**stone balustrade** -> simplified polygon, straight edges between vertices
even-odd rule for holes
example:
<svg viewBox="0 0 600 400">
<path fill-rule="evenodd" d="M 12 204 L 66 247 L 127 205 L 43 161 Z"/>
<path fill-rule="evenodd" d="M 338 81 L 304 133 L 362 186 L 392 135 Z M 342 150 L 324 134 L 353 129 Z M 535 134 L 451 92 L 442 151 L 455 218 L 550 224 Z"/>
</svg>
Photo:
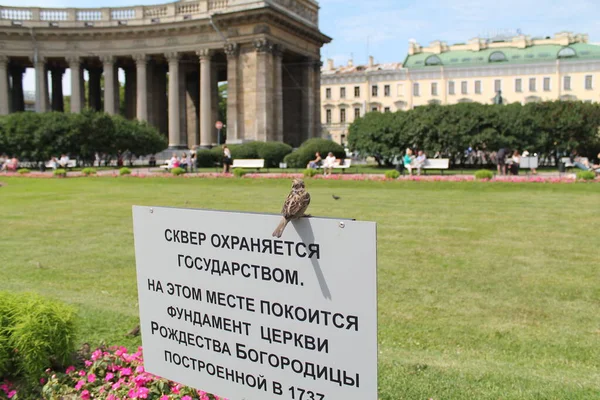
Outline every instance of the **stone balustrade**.
<svg viewBox="0 0 600 400">
<path fill-rule="evenodd" d="M 38 28 L 83 28 L 125 26 L 136 26 L 207 18 L 213 14 L 219 13 L 243 11 L 270 6 L 283 9 L 311 25 L 318 26 L 318 4 L 313 0 L 194 0 L 190 1 L 181 1 L 158 5 L 111 8 L 52 8 L 0 6 L 0 26 L 18 26 Z"/>
</svg>

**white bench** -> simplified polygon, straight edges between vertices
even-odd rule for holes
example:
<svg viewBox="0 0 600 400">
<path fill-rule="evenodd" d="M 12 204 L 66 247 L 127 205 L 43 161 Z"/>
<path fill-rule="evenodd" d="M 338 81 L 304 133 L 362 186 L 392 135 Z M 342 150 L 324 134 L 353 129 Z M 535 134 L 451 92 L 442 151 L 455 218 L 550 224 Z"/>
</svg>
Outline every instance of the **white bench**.
<svg viewBox="0 0 600 400">
<path fill-rule="evenodd" d="M 449 169 L 449 159 L 431 159 L 427 158 L 421 168 L 422 170 L 426 170 L 430 169 L 441 170 L 443 175 L 443 170 L 445 170 Z M 417 167 L 413 166 L 412 167 L 413 170 L 417 170 Z"/>
<path fill-rule="evenodd" d="M 343 170 L 348 169 L 351 165 L 351 161 L 353 161 L 349 158 L 345 158 L 340 164 L 340 160 L 336 159 L 332 167 L 334 169 L 341 169 L 343 174 Z M 325 167 L 323 163 L 317 168 L 321 168 L 324 169 Z"/>
<path fill-rule="evenodd" d="M 232 167 L 233 169 L 238 168 L 248 168 L 259 169 L 264 168 L 265 159 L 234 159 L 233 162 Z"/>
<path fill-rule="evenodd" d="M 67 163 L 66 168 L 73 168 L 77 167 L 77 160 L 75 159 L 70 159 Z M 49 169 L 53 168 L 52 162 L 50 161 L 49 161 L 45 163 L 45 167 Z M 56 164 L 56 168 L 63 168 L 59 163 L 57 160 Z"/>
</svg>

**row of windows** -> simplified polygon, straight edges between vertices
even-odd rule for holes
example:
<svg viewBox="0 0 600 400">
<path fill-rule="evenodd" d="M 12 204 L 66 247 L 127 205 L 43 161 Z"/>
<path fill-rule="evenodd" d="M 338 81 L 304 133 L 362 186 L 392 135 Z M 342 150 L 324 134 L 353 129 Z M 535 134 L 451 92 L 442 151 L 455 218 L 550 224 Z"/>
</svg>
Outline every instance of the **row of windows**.
<svg viewBox="0 0 600 400">
<path fill-rule="evenodd" d="M 584 86 L 586 90 L 593 90 L 593 75 L 586 75 L 585 77 Z M 563 90 L 572 90 L 571 81 L 571 76 L 563 76 Z M 531 92 L 537 92 L 537 78 L 529 78 L 528 83 L 530 93 Z M 543 77 L 543 91 L 551 91 L 551 77 Z M 515 78 L 515 92 L 523 92 L 523 82 L 521 78 Z M 481 81 L 478 80 L 474 82 L 474 94 L 482 94 L 482 88 Z M 448 94 L 452 95 L 456 94 L 455 81 L 448 81 Z M 468 94 L 468 82 L 463 80 L 460 84 L 460 94 Z M 502 80 L 496 79 L 494 82 L 494 92 L 502 91 Z M 413 96 L 420 96 L 420 83 L 413 83 Z M 431 85 L 431 95 L 436 96 L 438 95 L 438 83 L 434 82 Z"/>
<path fill-rule="evenodd" d="M 372 97 L 378 97 L 378 85 L 372 85 L 371 89 L 371 93 Z M 390 85 L 384 85 L 384 96 L 387 97 L 391 96 L 391 90 Z M 354 97 L 359 99 L 361 90 L 360 86 L 354 86 Z M 342 99 L 346 98 L 346 87 L 340 87 L 340 98 Z M 326 98 L 331 100 L 331 88 L 326 88 Z"/>
<path fill-rule="evenodd" d="M 332 123 L 332 110 L 327 108 L 326 113 L 326 121 L 327 125 Z M 346 121 L 346 110 L 347 109 L 344 108 L 340 109 L 340 123 L 345 123 Z M 361 117 L 361 109 L 359 108 L 354 108 L 354 118 L 355 120 Z M 378 107 L 373 106 L 371 109 L 372 112 L 376 112 L 379 111 Z M 385 107 L 383 112 L 391 112 L 391 111 L 390 107 Z"/>
</svg>

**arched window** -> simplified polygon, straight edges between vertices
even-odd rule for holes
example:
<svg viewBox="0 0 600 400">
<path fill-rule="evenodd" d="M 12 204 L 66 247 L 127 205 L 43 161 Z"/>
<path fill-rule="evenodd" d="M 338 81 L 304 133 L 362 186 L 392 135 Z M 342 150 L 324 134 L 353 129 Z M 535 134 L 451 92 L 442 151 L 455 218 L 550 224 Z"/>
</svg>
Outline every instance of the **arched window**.
<svg viewBox="0 0 600 400">
<path fill-rule="evenodd" d="M 507 61 L 507 59 L 504 53 L 499 51 L 498 51 L 491 53 L 491 55 L 489 57 L 489 62 L 500 62 Z"/>
<path fill-rule="evenodd" d="M 570 47 L 564 47 L 558 52 L 557 57 L 560 58 L 565 58 L 574 57 L 577 55 L 574 49 Z"/>
<path fill-rule="evenodd" d="M 425 60 L 425 65 L 429 66 L 442 65 L 442 61 L 441 60 L 438 56 L 434 55 L 430 56 Z"/>
</svg>

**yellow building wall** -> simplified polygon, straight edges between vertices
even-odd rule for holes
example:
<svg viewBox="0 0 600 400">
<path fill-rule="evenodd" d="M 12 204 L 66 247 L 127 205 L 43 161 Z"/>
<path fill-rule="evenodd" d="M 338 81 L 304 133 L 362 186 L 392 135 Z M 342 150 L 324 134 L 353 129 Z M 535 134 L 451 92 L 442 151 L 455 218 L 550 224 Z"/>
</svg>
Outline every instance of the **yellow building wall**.
<svg viewBox="0 0 600 400">
<path fill-rule="evenodd" d="M 325 131 L 337 143 L 346 142 L 349 126 L 354 120 L 354 107 L 361 107 L 361 117 L 365 112 L 371 112 L 372 107 L 376 107 L 378 112 L 384 112 L 387 106 L 390 112 L 410 109 L 418 106 L 427 105 L 434 101 L 440 104 L 455 104 L 461 101 L 467 101 L 492 104 L 496 95 L 495 81 L 500 79 L 503 100 L 505 104 L 517 102 L 524 104 L 530 101 L 547 101 L 558 100 L 565 96 L 574 96 L 575 100 L 600 102 L 600 71 L 566 72 L 559 73 L 559 66 L 563 72 L 568 65 L 555 63 L 552 69 L 545 73 L 531 74 L 494 75 L 474 77 L 458 78 L 447 77 L 454 71 L 442 71 L 437 79 L 414 79 L 408 70 L 407 79 L 373 82 L 367 81 L 367 76 L 359 83 L 322 83 L 321 88 L 321 98 L 322 110 L 321 121 Z M 571 90 L 564 90 L 564 76 L 571 77 Z M 586 76 L 592 76 L 592 89 L 585 89 Z M 340 121 L 340 108 L 346 108 L 346 123 Z M 536 78 L 535 92 L 529 89 L 529 78 Z M 419 83 L 419 96 L 413 96 L 413 83 Z M 475 81 L 481 81 L 481 94 L 475 93 Z M 544 78 L 550 78 L 550 90 L 544 90 Z M 340 99 L 340 87 L 346 87 L 346 99 Z M 454 81 L 455 94 L 449 94 L 449 81 Z M 517 78 L 521 78 L 521 92 L 517 92 L 515 83 Z M 431 93 L 431 83 L 437 83 L 437 96 Z M 378 96 L 372 96 L 371 86 L 378 85 Z M 326 109 L 331 109 L 331 124 L 327 124 Z M 390 85 L 390 96 L 384 96 L 384 85 Z M 354 97 L 354 86 L 360 87 L 360 97 Z M 467 94 L 462 93 L 462 82 L 467 82 Z M 331 88 L 331 98 L 326 98 L 326 89 Z"/>
</svg>

